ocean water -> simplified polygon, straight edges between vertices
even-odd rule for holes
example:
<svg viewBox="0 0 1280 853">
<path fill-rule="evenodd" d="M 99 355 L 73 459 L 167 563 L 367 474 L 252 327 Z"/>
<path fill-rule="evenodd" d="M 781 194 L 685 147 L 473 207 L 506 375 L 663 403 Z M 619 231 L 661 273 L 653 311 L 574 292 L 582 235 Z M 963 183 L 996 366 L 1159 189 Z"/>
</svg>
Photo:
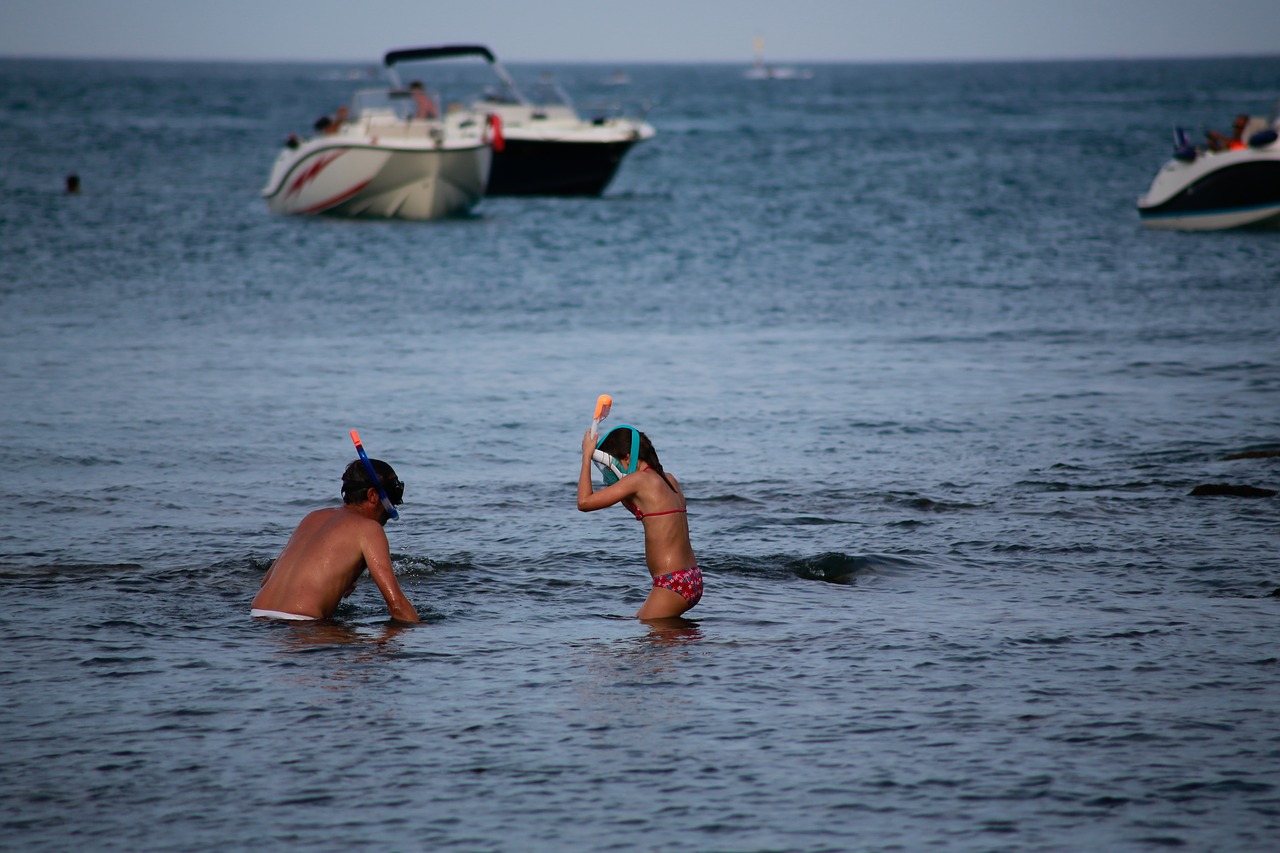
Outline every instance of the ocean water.
<svg viewBox="0 0 1280 853">
<path fill-rule="evenodd" d="M 1280 232 L 1162 233 L 1141 229 L 1133 205 L 1171 150 L 1171 125 L 1225 128 L 1236 112 L 1268 113 L 1280 74 L 1275 57 L 1208 61 L 814 66 L 811 81 L 748 81 L 727 65 L 629 66 L 630 87 L 604 87 L 613 67 L 570 65 L 550 69 L 581 103 L 621 98 L 647 113 L 659 136 L 632 151 L 603 199 L 486 199 L 467 217 L 429 224 L 271 217 L 257 194 L 279 145 L 360 86 L 346 66 L 0 61 L 0 428 L 8 450 L 0 532 L 0 846 L 17 850 L 617 850 L 848 851 L 1269 850 L 1280 830 L 1280 502 L 1188 494 L 1205 482 L 1280 489 Z M 328 625 L 259 624 L 246 615 L 262 573 L 307 510 L 334 503 L 352 429 L 407 482 L 402 519 L 387 526 L 398 574 L 425 623 L 394 627 L 368 579 Z M 683 625 L 655 627 L 631 619 L 647 591 L 640 530 L 622 509 L 583 516 L 573 506 L 580 438 L 598 393 L 615 396 L 613 421 L 640 425 L 684 486 L 708 592 Z"/>
</svg>

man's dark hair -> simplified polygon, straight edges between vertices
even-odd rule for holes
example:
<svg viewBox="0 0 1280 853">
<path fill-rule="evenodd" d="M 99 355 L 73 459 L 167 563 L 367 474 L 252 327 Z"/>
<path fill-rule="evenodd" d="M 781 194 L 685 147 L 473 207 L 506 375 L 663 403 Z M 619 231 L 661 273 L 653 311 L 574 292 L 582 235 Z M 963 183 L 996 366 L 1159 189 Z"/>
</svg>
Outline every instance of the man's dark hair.
<svg viewBox="0 0 1280 853">
<path fill-rule="evenodd" d="M 342 477 L 342 493 L 344 504 L 350 504 L 365 501 L 368 488 L 376 488 L 376 484 L 367 471 L 362 460 L 356 459 L 347 466 Z M 393 504 L 401 504 L 403 488 L 394 470 L 386 463 L 377 459 L 369 460 Z"/>
</svg>

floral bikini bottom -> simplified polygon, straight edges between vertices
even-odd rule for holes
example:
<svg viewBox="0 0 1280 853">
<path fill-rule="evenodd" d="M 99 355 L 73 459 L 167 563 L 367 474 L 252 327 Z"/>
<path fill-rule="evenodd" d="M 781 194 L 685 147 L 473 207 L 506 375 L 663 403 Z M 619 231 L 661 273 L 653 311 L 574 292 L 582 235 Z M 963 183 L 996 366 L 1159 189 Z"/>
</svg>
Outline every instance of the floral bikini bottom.
<svg viewBox="0 0 1280 853">
<path fill-rule="evenodd" d="M 692 607 L 700 601 L 703 593 L 703 578 L 700 568 L 696 565 L 689 568 L 659 576 L 653 577 L 653 586 L 671 590 L 682 596 Z"/>
</svg>

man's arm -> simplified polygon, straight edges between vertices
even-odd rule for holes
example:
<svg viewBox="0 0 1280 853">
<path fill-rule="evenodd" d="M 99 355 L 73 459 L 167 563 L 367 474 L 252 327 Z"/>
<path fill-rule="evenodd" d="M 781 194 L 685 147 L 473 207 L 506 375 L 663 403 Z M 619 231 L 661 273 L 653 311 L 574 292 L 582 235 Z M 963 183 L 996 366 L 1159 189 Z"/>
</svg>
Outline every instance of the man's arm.
<svg viewBox="0 0 1280 853">
<path fill-rule="evenodd" d="M 365 562 L 371 576 L 383 596 L 392 619 L 401 622 L 415 623 L 420 621 L 415 609 L 405 596 L 395 576 L 390 556 L 387 538 L 380 525 L 373 523 L 373 527 L 369 529 L 362 544 Z"/>
</svg>

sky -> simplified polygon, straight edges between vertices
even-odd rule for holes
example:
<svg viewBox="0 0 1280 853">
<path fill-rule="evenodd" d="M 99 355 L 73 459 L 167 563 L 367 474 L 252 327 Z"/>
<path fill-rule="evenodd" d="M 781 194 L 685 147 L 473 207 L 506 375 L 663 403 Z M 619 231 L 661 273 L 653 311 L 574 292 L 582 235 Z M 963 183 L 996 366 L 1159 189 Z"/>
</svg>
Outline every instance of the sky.
<svg viewBox="0 0 1280 853">
<path fill-rule="evenodd" d="M 486 43 L 503 61 L 628 62 L 751 62 L 754 37 L 763 38 L 766 60 L 827 62 L 1182 57 L 1280 54 L 1280 0 L 640 0 L 628 4 L 601 0 L 0 0 L 0 57 L 379 62 L 388 49 L 455 42 Z"/>
</svg>

